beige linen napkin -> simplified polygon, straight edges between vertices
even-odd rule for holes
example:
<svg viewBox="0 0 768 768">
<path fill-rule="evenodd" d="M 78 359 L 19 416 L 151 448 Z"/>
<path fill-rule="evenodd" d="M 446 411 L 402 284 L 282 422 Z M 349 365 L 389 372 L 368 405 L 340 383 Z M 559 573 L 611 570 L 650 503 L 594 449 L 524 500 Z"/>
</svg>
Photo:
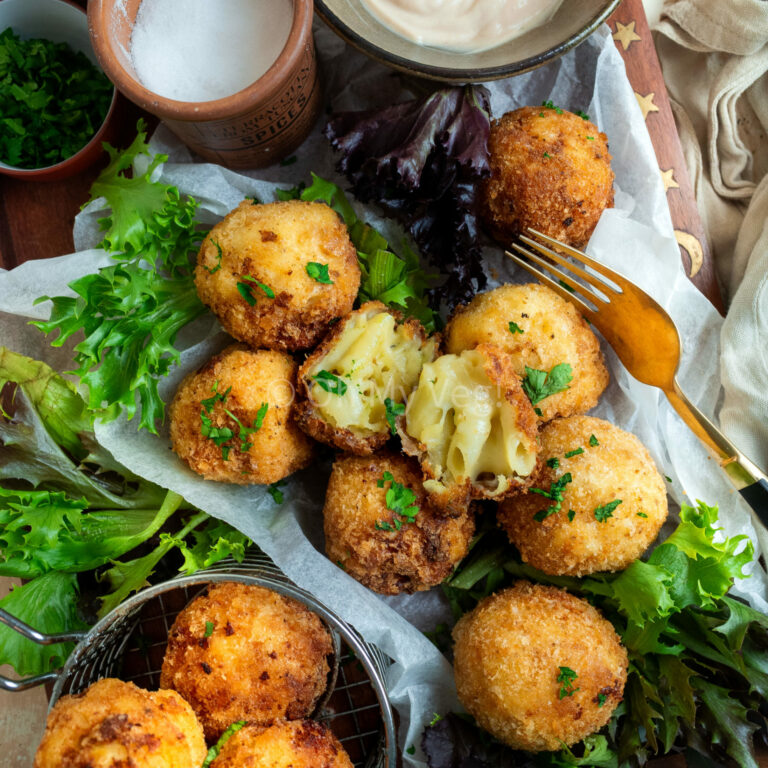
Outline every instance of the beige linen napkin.
<svg viewBox="0 0 768 768">
<path fill-rule="evenodd" d="M 721 376 L 725 394 L 719 417 L 723 429 L 740 448 L 763 468 L 768 468 L 768 174 L 768 0 L 667 0 L 655 30 L 655 40 L 698 204 L 729 307 L 722 331 Z"/>
</svg>

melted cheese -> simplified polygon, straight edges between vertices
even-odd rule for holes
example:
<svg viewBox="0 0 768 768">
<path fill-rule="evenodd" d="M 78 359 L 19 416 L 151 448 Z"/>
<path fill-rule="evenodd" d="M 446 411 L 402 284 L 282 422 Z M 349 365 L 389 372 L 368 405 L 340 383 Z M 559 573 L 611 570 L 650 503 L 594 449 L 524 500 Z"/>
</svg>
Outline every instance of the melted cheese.
<svg viewBox="0 0 768 768">
<path fill-rule="evenodd" d="M 314 365 L 308 370 L 313 404 L 320 416 L 334 427 L 346 428 L 363 437 L 387 431 L 385 398 L 401 403 L 407 398 L 417 381 L 424 362 L 433 359 L 435 352 L 435 342 L 431 339 L 424 343 L 420 337 L 413 338 L 412 331 L 399 324 L 389 312 L 376 309 L 370 311 L 353 313 L 331 349 Z M 347 385 L 343 395 L 326 392 L 311 378 L 321 371 L 327 371 L 339 377 Z"/>
<path fill-rule="evenodd" d="M 482 487 L 488 496 L 498 495 L 508 490 L 512 477 L 529 475 L 536 465 L 536 453 L 530 449 L 530 440 L 520 432 L 517 422 L 517 410 L 488 379 L 483 367 L 483 358 L 479 352 L 471 350 L 458 355 L 448 354 L 424 365 L 416 388 L 408 399 L 406 411 L 406 432 L 425 446 L 436 479 L 425 481 L 425 489 L 438 493 L 451 483 L 461 484 L 469 479 L 471 483 Z"/>
</svg>

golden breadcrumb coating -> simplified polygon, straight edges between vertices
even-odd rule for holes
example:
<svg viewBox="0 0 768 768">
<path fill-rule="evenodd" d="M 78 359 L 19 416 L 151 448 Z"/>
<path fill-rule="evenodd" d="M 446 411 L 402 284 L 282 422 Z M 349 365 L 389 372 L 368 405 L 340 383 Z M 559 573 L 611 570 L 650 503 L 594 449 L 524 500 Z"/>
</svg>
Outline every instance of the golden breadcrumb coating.
<svg viewBox="0 0 768 768">
<path fill-rule="evenodd" d="M 382 452 L 369 457 L 342 456 L 335 461 L 328 485 L 323 513 L 327 554 L 329 558 L 370 589 L 385 594 L 395 594 L 429 589 L 443 581 L 467 553 L 474 530 L 474 516 L 468 508 L 454 517 L 449 517 L 432 506 L 422 486 L 422 475 L 417 461 L 389 452 Z M 402 515 L 396 515 L 387 505 L 386 497 L 392 486 L 392 481 L 384 481 L 384 472 L 389 472 L 395 482 L 412 491 L 415 498 L 409 502 L 419 509 L 410 523 Z"/>
<path fill-rule="evenodd" d="M 242 484 L 271 484 L 307 466 L 314 457 L 314 444 L 297 425 L 294 418 L 294 393 L 297 365 L 288 354 L 269 350 L 250 350 L 244 345 L 235 344 L 222 351 L 197 371 L 188 375 L 181 383 L 170 406 L 170 433 L 173 449 L 195 472 L 210 480 Z M 205 433 L 207 420 L 211 430 L 230 430 L 232 436 L 219 445 L 214 437 L 222 432 Z M 248 430 L 262 422 L 255 432 L 241 436 L 241 428 L 237 420 Z"/>
<path fill-rule="evenodd" d="M 530 227 L 572 246 L 581 247 L 586 245 L 604 209 L 614 205 L 613 174 L 606 136 L 592 123 L 570 112 L 542 107 L 525 107 L 505 114 L 492 122 L 489 143 L 491 174 L 481 188 L 481 213 L 488 231 L 503 245 L 508 246 L 516 236 Z"/>
<path fill-rule="evenodd" d="M 311 348 L 324 336 L 333 320 L 350 312 L 358 291 L 361 276 L 356 251 L 350 240 L 346 226 L 337 214 L 325 203 L 293 201 L 258 204 L 245 200 L 212 229 L 199 250 L 195 281 L 200 299 L 210 307 L 228 333 L 253 347 L 292 351 Z M 307 273 L 307 265 L 312 262 L 327 266 L 331 284 L 319 282 Z M 259 282 L 273 293 L 273 298 L 253 280 Z"/>
<path fill-rule="evenodd" d="M 455 355 L 443 355 L 424 365 L 417 386 L 408 398 L 404 417 L 397 423 L 404 451 L 418 458 L 425 476 L 424 487 L 434 505 L 449 512 L 464 510 L 470 498 L 500 499 L 517 492 L 531 483 L 536 470 L 538 453 L 537 418 L 507 355 L 500 349 L 488 343 Z"/>
<path fill-rule="evenodd" d="M 575 743 L 604 727 L 622 698 L 629 658 L 612 625 L 588 602 L 557 588 L 519 581 L 512 586 L 483 600 L 469 613 L 463 616 L 453 630 L 455 678 L 459 699 L 478 724 L 498 739 L 515 748 L 531 751 L 554 751 Z"/>
<path fill-rule="evenodd" d="M 523 378 L 526 374 L 525 367 L 549 372 L 557 364 L 567 363 L 571 366 L 573 378 L 567 390 L 548 396 L 537 403 L 543 422 L 556 417 L 584 413 L 596 405 L 609 380 L 608 374 L 597 338 L 577 309 L 546 286 L 538 284 L 507 284 L 487 292 L 476 295 L 469 304 L 458 308 L 445 329 L 444 342 L 446 351 L 456 354 L 484 343 L 494 344 L 507 354 L 516 373 Z"/>
<path fill-rule="evenodd" d="M 390 426 L 386 419 L 386 399 L 398 404 L 403 403 L 417 382 L 423 363 L 434 359 L 437 344 L 434 338 L 428 338 L 425 330 L 415 318 L 402 319 L 402 315 L 376 300 L 366 303 L 338 323 L 321 345 L 310 354 L 298 371 L 299 394 L 302 399 L 297 406 L 297 420 L 302 429 L 317 440 L 358 455 L 369 455 L 386 443 L 390 436 Z M 316 378 L 327 373 L 337 376 L 341 383 L 328 384 Z"/>
<path fill-rule="evenodd" d="M 541 438 L 543 460 L 557 460 L 558 467 L 543 465 L 535 486 L 545 490 L 568 473 L 573 479 L 563 488 L 561 509 L 539 521 L 533 517 L 551 505 L 552 500 L 529 492 L 504 502 L 498 509 L 498 522 L 519 550 L 524 561 L 549 574 L 580 576 L 602 571 L 616 571 L 625 568 L 641 555 L 656 537 L 667 517 L 668 509 L 665 484 L 649 453 L 636 436 L 600 419 L 584 416 L 553 420 L 542 429 Z M 565 454 L 583 448 L 583 453 L 566 458 Z"/>
<path fill-rule="evenodd" d="M 311 720 L 295 720 L 279 722 L 266 728 L 249 724 L 240 729 L 226 743 L 210 768 L 353 768 L 353 764 L 340 742 L 327 726 Z"/>
<path fill-rule="evenodd" d="M 191 704 L 202 724 L 208 741 L 216 740 L 229 725 L 240 719 L 267 726 L 280 718 L 295 719 L 309 716 L 326 687 L 329 670 L 328 657 L 333 651 L 330 634 L 317 615 L 297 601 L 261 587 L 233 582 L 210 585 L 207 595 L 195 598 L 177 617 L 171 629 L 161 672 L 160 687 L 176 690 Z"/>
<path fill-rule="evenodd" d="M 130 683 L 106 677 L 95 683 L 82 693 L 64 696 L 57 701 L 48 716 L 45 732 L 34 759 L 34 768 L 174 768 L 200 766 L 207 752 L 202 728 L 189 704 L 174 691 L 149 692 Z"/>
</svg>

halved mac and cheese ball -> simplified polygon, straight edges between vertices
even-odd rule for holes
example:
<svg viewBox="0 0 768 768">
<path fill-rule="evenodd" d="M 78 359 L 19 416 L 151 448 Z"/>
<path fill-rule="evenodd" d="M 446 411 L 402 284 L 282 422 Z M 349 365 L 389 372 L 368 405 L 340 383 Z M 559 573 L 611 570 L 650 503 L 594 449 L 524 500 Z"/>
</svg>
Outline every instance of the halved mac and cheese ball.
<svg viewBox="0 0 768 768">
<path fill-rule="evenodd" d="M 515 748 L 531 751 L 554 751 L 575 743 L 603 728 L 621 701 L 627 676 L 628 656 L 613 626 L 588 602 L 557 588 L 518 581 L 512 586 L 486 598 L 460 619 L 453 630 L 455 679 L 459 699 L 478 724 L 498 739 Z"/>
<path fill-rule="evenodd" d="M 600 419 L 584 416 L 551 421 L 541 432 L 541 456 L 546 463 L 537 479 L 538 493 L 530 491 L 500 504 L 497 516 L 498 522 L 518 549 L 524 561 L 549 574 L 583 576 L 596 572 L 621 570 L 640 557 L 657 536 L 668 514 L 665 484 L 649 453 L 636 436 Z"/>
<path fill-rule="evenodd" d="M 297 405 L 297 420 L 302 429 L 317 440 L 358 455 L 368 455 L 385 444 L 393 431 L 392 425 L 395 415 L 402 411 L 404 401 L 415 385 L 424 363 L 434 359 L 437 341 L 428 337 L 420 323 L 414 318 L 405 319 L 376 300 L 366 303 L 343 319 L 325 341 L 307 359 L 299 370 L 298 379 L 299 395 L 305 399 Z"/>
<path fill-rule="evenodd" d="M 203 303 L 209 306 L 229 334 L 252 347 L 291 351 L 311 348 L 324 336 L 333 321 L 349 313 L 357 296 L 361 275 L 356 252 L 342 219 L 325 203 L 294 200 L 261 205 L 246 200 L 212 228 L 200 248 L 195 275 L 197 291 Z"/>
<path fill-rule="evenodd" d="M 537 466 L 538 446 L 536 416 L 509 361 L 501 349 L 490 345 L 481 345 L 458 355 L 446 354 L 424 365 L 417 386 L 408 399 L 401 431 L 404 451 L 419 458 L 425 477 L 424 486 L 435 504 L 446 510 L 463 508 L 469 498 L 501 499 L 528 485 Z"/>
<path fill-rule="evenodd" d="M 296 363 L 288 354 L 269 350 L 250 350 L 240 343 L 228 347 L 182 381 L 170 406 L 170 433 L 173 450 L 193 471 L 209 480 L 242 484 L 271 484 L 307 466 L 313 458 L 315 445 L 298 427 L 293 418 Z"/>
<path fill-rule="evenodd" d="M 546 379 L 541 390 L 532 392 L 534 404 L 541 412 L 542 422 L 558 417 L 584 413 L 596 405 L 609 380 L 598 340 L 577 309 L 546 286 L 537 284 L 516 285 L 507 284 L 477 296 L 468 304 L 457 309 L 445 329 L 444 340 L 446 352 L 456 354 L 484 343 L 493 344 L 504 350 L 517 374 L 524 380 L 528 374 L 527 368 L 549 375 L 557 366 L 570 368 L 570 380 L 567 375 L 559 387 L 550 387 Z"/>
<path fill-rule="evenodd" d="M 422 475 L 418 462 L 402 455 L 384 451 L 371 456 L 342 456 L 335 461 L 328 485 L 323 512 L 327 556 L 350 575 L 369 588 L 383 594 L 396 594 L 429 589 L 443 581 L 466 554 L 475 529 L 473 512 L 468 508 L 451 518 L 432 506 L 422 484 Z"/>
</svg>

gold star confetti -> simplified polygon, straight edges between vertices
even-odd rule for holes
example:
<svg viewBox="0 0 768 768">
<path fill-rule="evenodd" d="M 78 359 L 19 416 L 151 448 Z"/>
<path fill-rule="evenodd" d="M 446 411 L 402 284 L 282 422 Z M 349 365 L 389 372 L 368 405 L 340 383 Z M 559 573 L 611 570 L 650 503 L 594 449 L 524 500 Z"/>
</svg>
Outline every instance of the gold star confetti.
<svg viewBox="0 0 768 768">
<path fill-rule="evenodd" d="M 643 96 L 636 92 L 634 92 L 642 112 L 644 120 L 647 119 L 648 114 L 651 112 L 658 112 L 659 108 L 652 102 L 655 96 L 655 91 Z"/>
<path fill-rule="evenodd" d="M 664 186 L 665 192 L 672 188 L 679 188 L 679 185 L 674 178 L 674 168 L 671 168 L 667 170 L 661 170 L 661 174 Z"/>
<path fill-rule="evenodd" d="M 616 31 L 613 35 L 613 39 L 620 43 L 625 51 L 629 48 L 632 42 L 641 40 L 642 39 L 635 31 L 635 21 L 630 22 L 627 26 L 617 21 L 616 24 Z"/>
</svg>

